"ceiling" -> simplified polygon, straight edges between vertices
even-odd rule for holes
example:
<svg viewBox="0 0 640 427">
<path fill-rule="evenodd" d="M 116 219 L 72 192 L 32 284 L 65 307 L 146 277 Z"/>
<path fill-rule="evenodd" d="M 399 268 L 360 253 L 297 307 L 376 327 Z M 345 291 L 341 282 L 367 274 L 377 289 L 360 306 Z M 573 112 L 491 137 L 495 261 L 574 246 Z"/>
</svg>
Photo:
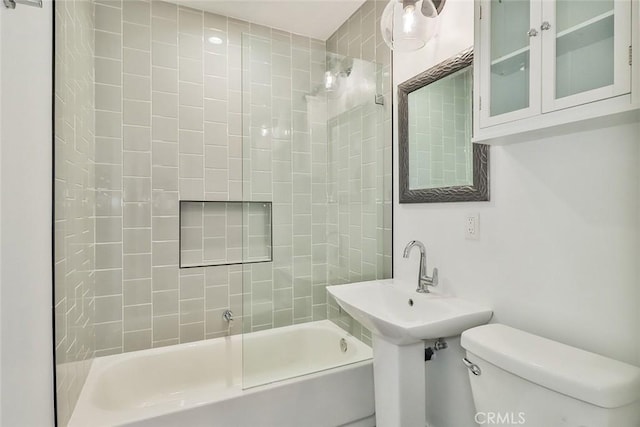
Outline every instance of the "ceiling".
<svg viewBox="0 0 640 427">
<path fill-rule="evenodd" d="M 193 8 L 231 17 L 322 40 L 327 40 L 366 0 L 170 0 L 176 3 Z"/>
</svg>

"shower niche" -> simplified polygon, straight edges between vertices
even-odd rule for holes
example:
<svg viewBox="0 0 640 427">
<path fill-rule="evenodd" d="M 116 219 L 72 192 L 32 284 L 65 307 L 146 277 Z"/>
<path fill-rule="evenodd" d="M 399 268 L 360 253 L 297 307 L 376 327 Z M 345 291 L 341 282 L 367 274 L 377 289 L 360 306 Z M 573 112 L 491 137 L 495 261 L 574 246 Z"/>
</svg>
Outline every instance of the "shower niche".
<svg viewBox="0 0 640 427">
<path fill-rule="evenodd" d="M 179 213 L 180 233 L 179 238 L 180 245 L 179 268 L 189 268 L 267 262 L 272 261 L 272 202 L 220 201 L 180 201 Z"/>
</svg>

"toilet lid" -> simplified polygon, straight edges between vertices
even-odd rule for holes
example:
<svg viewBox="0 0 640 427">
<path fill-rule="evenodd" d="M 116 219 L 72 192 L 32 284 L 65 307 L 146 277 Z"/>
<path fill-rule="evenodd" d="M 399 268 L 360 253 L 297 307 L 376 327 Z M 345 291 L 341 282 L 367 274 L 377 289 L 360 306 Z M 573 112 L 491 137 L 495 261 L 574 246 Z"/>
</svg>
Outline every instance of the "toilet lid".
<svg viewBox="0 0 640 427">
<path fill-rule="evenodd" d="M 624 406 L 640 399 L 640 368 L 612 359 L 538 336 L 500 324 L 489 324 L 464 331 L 461 337 L 461 344 L 466 350 L 500 368 L 527 380 L 558 392 L 604 408 L 614 408 Z"/>
</svg>

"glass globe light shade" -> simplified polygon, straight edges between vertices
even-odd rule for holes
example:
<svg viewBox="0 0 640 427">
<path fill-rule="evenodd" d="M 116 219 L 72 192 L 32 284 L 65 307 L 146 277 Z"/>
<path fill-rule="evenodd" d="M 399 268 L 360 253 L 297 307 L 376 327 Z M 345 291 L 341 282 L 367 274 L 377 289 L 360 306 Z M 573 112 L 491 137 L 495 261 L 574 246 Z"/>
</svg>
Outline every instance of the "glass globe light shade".
<svg viewBox="0 0 640 427">
<path fill-rule="evenodd" d="M 438 15 L 432 0 L 390 0 L 385 8 L 381 17 L 380 29 L 385 42 L 392 50 L 399 51 L 414 51 L 422 48 L 432 36 L 433 30 L 433 24 L 429 19 Z M 429 15 L 425 17 L 425 13 Z"/>
</svg>

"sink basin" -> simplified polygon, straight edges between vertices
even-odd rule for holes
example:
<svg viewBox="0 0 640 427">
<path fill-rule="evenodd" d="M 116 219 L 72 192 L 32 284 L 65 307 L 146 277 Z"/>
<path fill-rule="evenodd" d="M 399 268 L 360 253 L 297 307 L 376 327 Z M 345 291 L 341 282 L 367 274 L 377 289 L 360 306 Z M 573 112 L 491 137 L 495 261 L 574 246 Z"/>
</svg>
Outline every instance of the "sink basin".
<svg viewBox="0 0 640 427">
<path fill-rule="evenodd" d="M 424 426 L 426 417 L 424 401 L 425 397 L 425 340 L 456 336 L 467 329 L 487 323 L 493 314 L 491 309 L 460 298 L 436 293 L 417 293 L 415 284 L 390 279 L 331 286 L 326 288 L 344 310 L 372 332 L 373 358 L 375 393 L 376 423 L 377 427 L 389 427 Z"/>
<path fill-rule="evenodd" d="M 396 345 L 414 344 L 424 340 L 460 335 L 464 330 L 487 323 L 492 315 L 492 310 L 460 298 L 433 293 L 422 294 L 415 292 L 415 287 L 390 279 L 331 286 L 326 287 L 328 291 L 345 311 L 367 328 L 387 341 Z"/>
</svg>

